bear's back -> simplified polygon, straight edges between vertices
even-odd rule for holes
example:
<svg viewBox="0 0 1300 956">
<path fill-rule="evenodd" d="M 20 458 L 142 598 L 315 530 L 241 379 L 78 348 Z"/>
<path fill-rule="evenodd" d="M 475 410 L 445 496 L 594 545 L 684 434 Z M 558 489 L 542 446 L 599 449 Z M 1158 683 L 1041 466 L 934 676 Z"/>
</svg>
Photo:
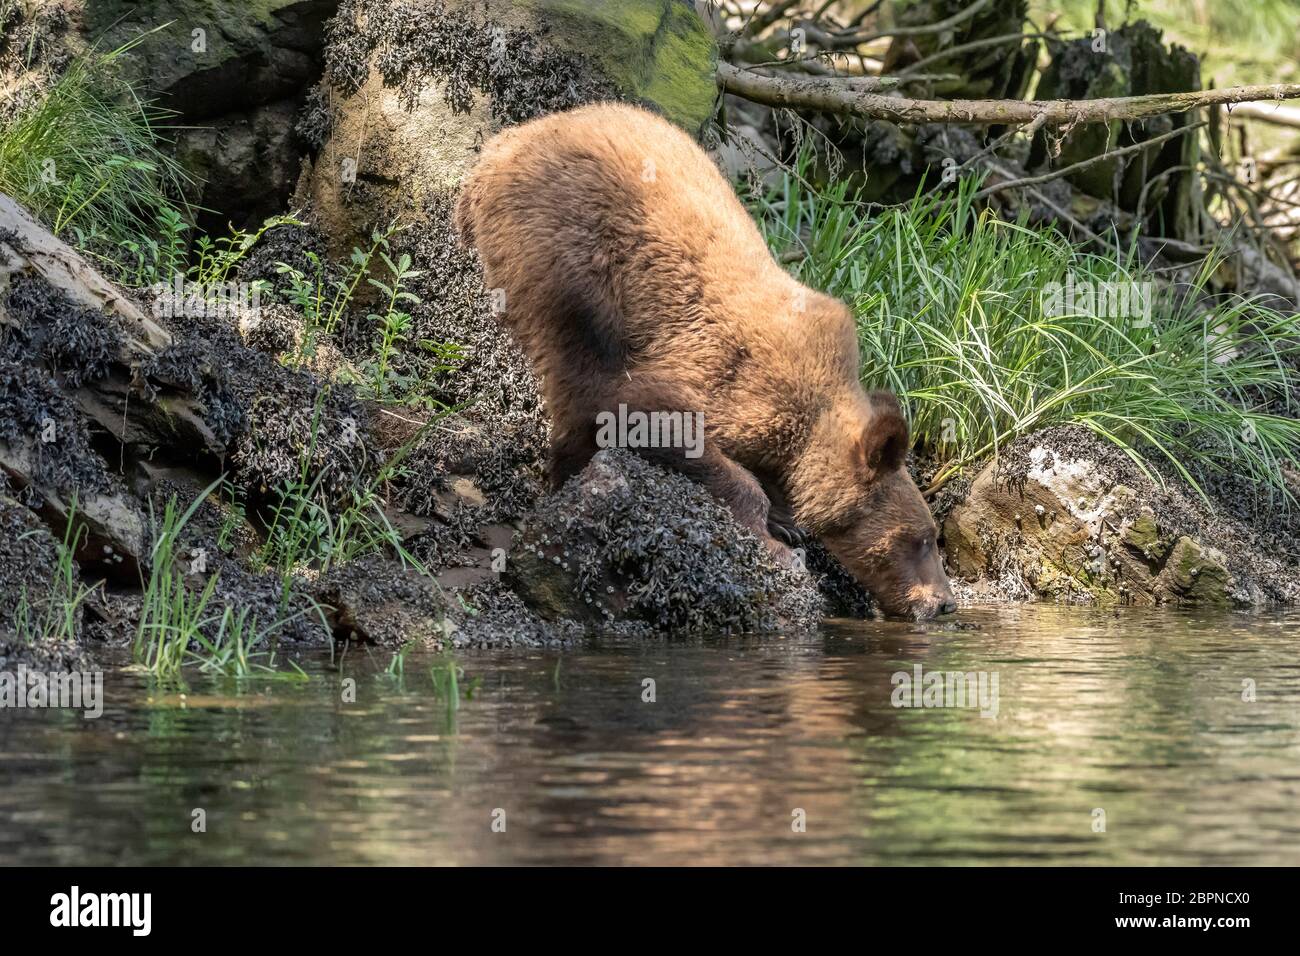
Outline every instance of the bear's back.
<svg viewBox="0 0 1300 956">
<path fill-rule="evenodd" d="M 479 250 L 490 286 L 503 288 L 508 296 L 545 296 L 550 303 L 580 301 L 598 314 L 596 322 L 619 323 L 627 350 L 634 353 L 659 337 L 689 327 L 752 313 L 761 307 L 765 285 L 790 281 L 775 264 L 759 232 L 717 167 L 689 136 L 666 121 L 634 106 L 598 104 L 542 118 L 504 132 L 490 140 L 465 186 L 458 219 Z M 526 343 L 538 331 L 518 324 L 533 321 L 531 314 L 508 314 L 507 320 Z"/>
</svg>

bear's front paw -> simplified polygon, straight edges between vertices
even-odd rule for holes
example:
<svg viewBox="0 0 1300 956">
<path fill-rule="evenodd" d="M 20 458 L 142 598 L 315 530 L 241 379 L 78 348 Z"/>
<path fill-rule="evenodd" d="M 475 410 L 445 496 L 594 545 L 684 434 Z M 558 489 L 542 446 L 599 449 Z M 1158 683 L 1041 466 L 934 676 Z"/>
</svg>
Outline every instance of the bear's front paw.
<svg viewBox="0 0 1300 956">
<path fill-rule="evenodd" d="M 769 534 L 760 534 L 759 538 L 774 559 L 784 568 L 793 569 L 796 565 L 796 555 L 794 550 L 788 545 Z"/>
<path fill-rule="evenodd" d="M 802 547 L 806 542 L 806 535 L 795 523 L 792 515 L 773 507 L 769 512 L 767 520 L 767 531 L 770 536 L 792 548 Z"/>
</svg>

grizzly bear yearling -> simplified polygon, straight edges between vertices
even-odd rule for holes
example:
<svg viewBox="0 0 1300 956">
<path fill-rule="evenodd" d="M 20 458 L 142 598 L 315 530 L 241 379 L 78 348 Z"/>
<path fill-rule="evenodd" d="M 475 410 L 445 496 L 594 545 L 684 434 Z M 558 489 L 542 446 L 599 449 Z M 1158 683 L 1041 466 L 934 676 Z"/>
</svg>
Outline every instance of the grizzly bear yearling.
<svg viewBox="0 0 1300 956">
<path fill-rule="evenodd" d="M 625 105 L 599 104 L 541 118 L 493 136 L 463 186 L 455 216 L 462 238 L 476 246 L 503 318 L 536 369 L 552 424 L 549 478 L 556 487 L 581 469 L 597 450 L 600 421 L 704 421 L 704 444 L 647 440 L 643 429 L 618 430 L 638 452 L 694 478 L 729 506 L 739 521 L 779 554 L 804 531 L 819 538 L 890 614 L 923 619 L 955 609 L 936 543 L 936 524 L 903 463 L 909 447 L 907 425 L 893 394 L 863 392 L 854 319 L 844 304 L 799 284 L 774 261 L 750 216 L 710 159 L 686 133 L 646 111 Z"/>
</svg>

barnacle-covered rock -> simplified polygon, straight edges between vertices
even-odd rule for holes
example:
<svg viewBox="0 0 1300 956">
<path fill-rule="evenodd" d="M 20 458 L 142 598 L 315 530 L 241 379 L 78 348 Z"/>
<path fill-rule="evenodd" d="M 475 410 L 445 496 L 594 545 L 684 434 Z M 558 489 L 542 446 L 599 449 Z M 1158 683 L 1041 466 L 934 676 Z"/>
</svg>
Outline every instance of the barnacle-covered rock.
<svg viewBox="0 0 1300 956">
<path fill-rule="evenodd" d="M 583 625 L 567 619 L 548 620 L 526 605 L 516 593 L 498 581 L 474 586 L 458 593 L 458 599 L 451 612 L 448 640 L 452 647 L 541 646 L 569 646 L 579 641 L 587 632 Z M 625 627 L 619 631 L 625 634 L 636 633 L 633 628 Z"/>
<path fill-rule="evenodd" d="M 451 411 L 419 439 L 391 486 L 396 501 L 413 514 L 439 517 L 444 523 L 438 535 L 427 535 L 415 546 L 420 557 L 434 567 L 466 562 L 470 549 L 481 548 L 498 528 L 504 528 L 524 514 L 541 494 L 549 428 L 536 380 L 525 356 L 494 316 L 475 251 L 459 242 L 454 232 L 451 213 L 453 193 L 446 191 L 432 195 L 422 209 L 426 224 L 399 236 L 400 246 L 424 271 L 410 286 L 421 301 L 411 305 L 412 339 L 456 343 L 451 372 L 438 378 L 439 398 Z M 422 361 L 417 350 L 408 361 Z"/>
<path fill-rule="evenodd" d="M 445 623 L 449 601 L 435 580 L 413 569 L 376 555 L 343 564 L 319 578 L 311 589 L 336 639 L 392 647 L 412 642 L 439 647 L 449 632 Z"/>
<path fill-rule="evenodd" d="M 593 623 L 629 620 L 645 622 L 658 629 L 724 633 L 774 630 L 815 625 L 823 613 L 822 599 L 809 572 L 783 567 L 753 535 L 741 529 L 728 509 L 691 480 L 661 468 L 626 450 L 606 449 L 557 492 L 540 501 L 510 555 L 507 576 L 524 600 L 547 618 L 570 618 Z"/>
</svg>

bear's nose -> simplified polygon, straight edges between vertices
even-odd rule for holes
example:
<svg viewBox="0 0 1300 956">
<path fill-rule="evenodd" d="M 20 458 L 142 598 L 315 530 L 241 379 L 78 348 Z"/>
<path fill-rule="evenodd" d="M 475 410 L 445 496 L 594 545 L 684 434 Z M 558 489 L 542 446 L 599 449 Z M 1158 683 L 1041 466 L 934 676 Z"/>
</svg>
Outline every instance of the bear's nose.
<svg viewBox="0 0 1300 956">
<path fill-rule="evenodd" d="M 958 609 L 955 600 L 950 599 L 942 602 L 939 609 L 940 615 L 953 613 Z"/>
</svg>

